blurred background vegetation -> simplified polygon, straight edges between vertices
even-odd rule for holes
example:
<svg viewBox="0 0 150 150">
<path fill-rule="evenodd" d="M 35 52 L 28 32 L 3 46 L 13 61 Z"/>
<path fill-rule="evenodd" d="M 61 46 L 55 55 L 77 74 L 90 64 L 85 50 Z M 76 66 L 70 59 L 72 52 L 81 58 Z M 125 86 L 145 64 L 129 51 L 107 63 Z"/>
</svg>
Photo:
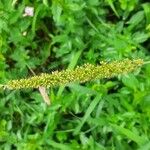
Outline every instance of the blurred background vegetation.
<svg viewBox="0 0 150 150">
<path fill-rule="evenodd" d="M 98 64 L 101 60 L 111 61 L 126 58 L 134 59 L 135 58 L 141 58 L 146 61 L 150 59 L 149 55 L 150 45 L 150 2 L 143 0 L 51 0 L 0 0 L 0 84 L 3 84 L 12 79 L 17 79 L 32 76 L 31 69 L 37 74 L 44 72 L 49 73 L 55 70 L 60 70 L 70 68 L 72 69 L 78 65 L 86 63 Z M 148 64 L 134 72 L 124 76 L 119 76 L 110 80 L 106 79 L 93 81 L 83 84 L 71 84 L 65 87 L 58 87 L 47 89 L 52 105 L 48 106 L 44 103 L 42 97 L 37 89 L 9 90 L 0 90 L 0 150 L 79 150 L 131 150 L 135 149 L 146 150 L 150 150 L 150 65 Z M 34 16 L 24 15 L 26 6 L 34 7 Z"/>
</svg>

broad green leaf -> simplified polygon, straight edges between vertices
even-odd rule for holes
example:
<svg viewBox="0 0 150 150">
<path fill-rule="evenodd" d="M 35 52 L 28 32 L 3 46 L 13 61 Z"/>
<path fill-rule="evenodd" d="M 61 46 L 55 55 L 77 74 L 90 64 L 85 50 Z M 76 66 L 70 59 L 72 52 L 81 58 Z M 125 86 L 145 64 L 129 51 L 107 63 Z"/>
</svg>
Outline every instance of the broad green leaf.
<svg viewBox="0 0 150 150">
<path fill-rule="evenodd" d="M 142 43 L 146 41 L 146 39 L 147 41 L 150 36 L 146 33 L 142 32 L 137 32 L 133 34 L 133 41 L 135 41 L 137 43 Z"/>
<path fill-rule="evenodd" d="M 127 23 L 129 24 L 129 28 L 133 28 L 132 29 L 138 25 L 139 25 L 139 23 L 143 21 L 144 17 L 144 11 L 139 11 L 133 15 Z"/>
<path fill-rule="evenodd" d="M 122 80 L 123 84 L 131 89 L 136 90 L 138 89 L 139 85 L 139 83 L 135 76 L 133 74 L 129 74 L 124 76 L 123 76 Z"/>
</svg>

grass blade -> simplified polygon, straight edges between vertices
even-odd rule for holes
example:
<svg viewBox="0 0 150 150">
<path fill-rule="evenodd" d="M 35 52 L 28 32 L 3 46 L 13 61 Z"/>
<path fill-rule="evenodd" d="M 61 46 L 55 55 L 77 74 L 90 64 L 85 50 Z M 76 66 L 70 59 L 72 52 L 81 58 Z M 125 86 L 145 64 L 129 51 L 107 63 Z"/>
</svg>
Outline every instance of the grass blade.
<svg viewBox="0 0 150 150">
<path fill-rule="evenodd" d="M 81 122 L 77 127 L 74 132 L 74 134 L 79 134 L 80 131 L 83 125 L 86 121 L 95 108 L 96 106 L 99 102 L 101 98 L 101 95 L 97 95 L 93 101 L 92 101 L 85 114 Z"/>
<path fill-rule="evenodd" d="M 146 141 L 146 138 L 140 136 L 130 130 L 120 126 L 113 124 L 111 124 L 112 127 L 120 133 L 124 135 L 129 139 L 135 142 L 139 145 L 144 145 L 142 144 L 146 143 L 147 139 Z"/>
<path fill-rule="evenodd" d="M 82 52 L 81 50 L 79 51 L 76 53 L 75 52 L 75 56 L 73 53 L 72 57 L 73 56 L 71 61 L 68 67 L 68 69 L 73 69 L 76 65 L 80 56 Z M 57 94 L 58 97 L 61 95 L 65 87 L 66 86 L 61 86 L 58 91 Z"/>
</svg>

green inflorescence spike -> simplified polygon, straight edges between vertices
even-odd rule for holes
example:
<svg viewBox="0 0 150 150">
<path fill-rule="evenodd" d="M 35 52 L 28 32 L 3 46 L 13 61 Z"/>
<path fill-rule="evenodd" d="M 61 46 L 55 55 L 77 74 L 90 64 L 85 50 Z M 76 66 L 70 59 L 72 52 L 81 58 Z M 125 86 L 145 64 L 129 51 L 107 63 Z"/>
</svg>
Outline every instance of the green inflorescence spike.
<svg viewBox="0 0 150 150">
<path fill-rule="evenodd" d="M 4 87 L 9 89 L 13 89 L 32 88 L 37 88 L 41 86 L 48 87 L 52 87 L 56 86 L 65 85 L 71 82 L 81 82 L 81 83 L 89 81 L 95 79 L 110 78 L 116 76 L 120 74 L 124 74 L 130 72 L 134 70 L 140 66 L 144 63 L 142 59 L 128 60 L 130 59 L 123 59 L 125 60 L 117 61 L 119 60 L 108 63 L 106 62 L 101 62 L 101 64 L 99 65 L 86 64 L 82 66 L 79 67 L 79 66 L 74 70 L 66 69 L 68 70 L 58 71 L 53 72 L 50 74 L 42 73 L 42 74 L 38 76 L 34 76 L 26 79 L 12 80 L 9 81 Z"/>
</svg>

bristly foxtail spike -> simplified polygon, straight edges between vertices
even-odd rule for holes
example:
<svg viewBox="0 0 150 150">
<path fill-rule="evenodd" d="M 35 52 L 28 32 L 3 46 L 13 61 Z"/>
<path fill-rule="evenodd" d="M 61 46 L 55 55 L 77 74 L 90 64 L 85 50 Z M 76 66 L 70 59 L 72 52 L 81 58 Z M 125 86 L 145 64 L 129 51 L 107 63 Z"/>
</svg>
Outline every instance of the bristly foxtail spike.
<svg viewBox="0 0 150 150">
<path fill-rule="evenodd" d="M 111 78 L 120 74 L 125 74 L 134 70 L 144 64 L 144 61 L 141 59 L 136 59 L 132 60 L 128 59 L 123 59 L 125 60 L 118 61 L 118 60 L 107 63 L 108 62 L 103 62 L 99 65 L 93 65 L 88 63 L 82 66 L 78 67 L 74 70 L 66 70 L 53 72 L 50 74 L 42 74 L 39 76 L 34 76 L 30 78 L 17 80 L 10 80 L 5 86 L 6 88 L 11 89 L 33 88 L 44 87 L 52 87 L 56 86 L 65 85 L 71 82 L 85 82 L 96 79 Z"/>
</svg>

